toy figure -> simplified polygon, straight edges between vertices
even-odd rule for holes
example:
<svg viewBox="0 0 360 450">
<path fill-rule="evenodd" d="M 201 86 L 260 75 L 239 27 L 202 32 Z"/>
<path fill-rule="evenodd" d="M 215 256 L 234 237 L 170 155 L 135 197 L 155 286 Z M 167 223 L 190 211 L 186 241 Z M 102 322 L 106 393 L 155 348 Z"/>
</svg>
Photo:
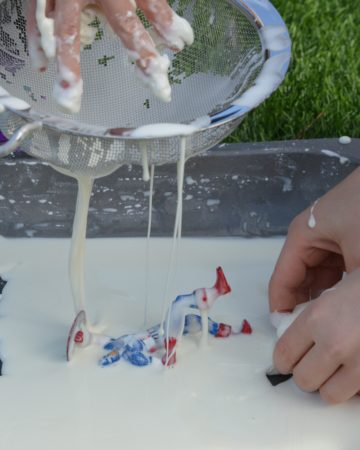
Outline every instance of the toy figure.
<svg viewBox="0 0 360 450">
<path fill-rule="evenodd" d="M 176 346 L 181 335 L 194 334 L 203 331 L 203 326 L 207 327 L 206 331 L 215 337 L 219 338 L 241 333 L 248 334 L 252 333 L 252 329 L 249 323 L 244 319 L 241 326 L 236 327 L 223 323 L 216 322 L 209 318 L 204 322 L 204 313 L 209 311 L 217 298 L 230 292 L 230 287 L 220 266 L 217 270 L 217 279 L 214 287 L 197 289 L 193 293 L 179 296 L 173 301 L 167 313 L 163 328 L 160 324 L 143 332 L 125 335 L 115 339 L 102 335 L 89 332 L 86 327 L 86 318 L 84 310 L 80 312 L 74 322 L 69 334 L 67 349 L 67 357 L 70 361 L 75 346 L 85 347 L 92 344 L 100 345 L 109 352 L 100 360 L 100 365 L 104 367 L 116 363 L 122 359 L 136 366 L 145 366 L 160 360 L 155 354 L 160 351 L 164 350 L 161 360 L 164 365 L 169 366 L 176 364 Z"/>
</svg>

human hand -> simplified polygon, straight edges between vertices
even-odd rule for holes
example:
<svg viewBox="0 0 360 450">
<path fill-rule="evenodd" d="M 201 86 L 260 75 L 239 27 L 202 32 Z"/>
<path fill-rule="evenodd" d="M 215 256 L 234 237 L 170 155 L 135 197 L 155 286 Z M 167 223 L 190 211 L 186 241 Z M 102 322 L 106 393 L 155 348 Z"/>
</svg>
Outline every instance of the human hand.
<svg viewBox="0 0 360 450">
<path fill-rule="evenodd" d="M 360 266 L 360 169 L 357 169 L 342 182 L 321 198 L 315 206 L 313 212 L 317 226 L 312 228 L 308 225 L 311 207 L 296 217 L 290 225 L 287 238 L 278 260 L 270 281 L 269 290 L 270 310 L 275 311 L 292 311 L 296 305 L 317 297 L 325 290 L 335 285 L 342 277 L 344 271 L 349 272 Z"/>
<path fill-rule="evenodd" d="M 349 399 L 360 392 L 360 329 L 359 325 L 360 317 L 360 267 L 347 276 L 332 289 L 325 292 L 305 309 L 279 339 L 275 348 L 274 357 L 274 364 L 280 373 L 293 373 L 294 380 L 301 389 L 311 392 L 319 390 L 321 397 L 330 404 L 340 403 Z"/>
<path fill-rule="evenodd" d="M 345 180 L 318 201 L 314 209 L 316 224 L 315 228 L 309 228 L 310 208 L 299 215 L 290 226 L 288 236 L 272 276 L 269 287 L 270 307 L 272 311 L 292 311 L 296 305 L 317 297 L 325 290 L 332 287 L 341 280 L 344 271 L 351 272 L 360 266 L 360 231 L 358 225 L 360 221 L 360 169 L 358 169 Z M 295 371 L 296 364 L 300 364 L 303 356 L 296 352 L 295 339 L 302 339 L 300 329 L 303 325 L 309 312 L 305 312 L 300 316 L 279 341 L 275 349 L 274 358 L 275 366 L 281 371 Z M 325 293 L 309 307 L 309 311 L 325 308 L 324 303 L 323 297 L 331 294 Z M 316 317 L 317 326 L 331 329 L 331 323 L 325 323 L 330 317 L 321 315 Z M 308 389 L 305 382 L 301 381 L 303 373 L 294 378 L 302 388 L 309 390 L 316 390 L 320 385 L 316 387 L 316 381 Z M 320 357 L 309 373 L 322 373 L 322 362 Z M 339 346 L 347 352 L 345 340 L 334 341 L 338 345 L 335 350 L 340 352 Z M 291 369 L 285 362 L 287 358 L 291 358 L 292 352 L 299 361 L 292 361 L 293 365 Z M 336 297 L 341 307 L 347 307 L 342 298 L 337 288 Z M 305 333 L 309 333 L 308 339 L 312 339 L 309 327 L 305 327 Z M 331 309 L 335 314 L 336 308 L 330 305 L 326 307 Z M 334 343 L 329 336 L 329 346 Z M 352 314 L 350 305 L 347 314 Z M 307 354 L 308 349 L 305 349 L 303 355 Z M 346 398 L 339 398 L 340 402 Z M 301 324 L 295 327 L 295 323 Z"/>
<path fill-rule="evenodd" d="M 155 33 L 160 41 L 168 47 L 176 51 L 182 50 L 185 44 L 192 44 L 194 37 L 193 32 L 188 22 L 174 13 L 165 0 L 136 0 L 136 4 L 134 0 L 29 0 L 28 19 L 27 17 L 30 56 L 33 66 L 40 71 L 46 71 L 49 59 L 55 57 L 57 62 L 57 78 L 54 89 L 54 95 L 60 107 L 68 113 L 79 113 L 83 88 L 80 70 L 80 54 L 81 40 L 90 39 L 84 31 L 100 9 L 116 34 L 120 37 L 131 59 L 135 61 L 139 73 L 142 79 L 152 90 L 154 94 L 166 102 L 171 100 L 171 90 L 168 77 L 169 60 L 167 56 L 161 56 L 157 51 L 153 40 L 143 26 L 136 13 L 136 6 L 140 8 L 153 27 Z M 85 27 L 81 27 L 82 22 Z"/>
</svg>

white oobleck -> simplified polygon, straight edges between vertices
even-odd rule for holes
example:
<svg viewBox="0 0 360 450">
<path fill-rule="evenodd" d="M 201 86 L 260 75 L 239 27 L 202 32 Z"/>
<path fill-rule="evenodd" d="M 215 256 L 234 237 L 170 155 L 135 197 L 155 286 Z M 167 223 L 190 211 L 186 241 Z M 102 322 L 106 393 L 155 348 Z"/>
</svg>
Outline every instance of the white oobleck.
<svg viewBox="0 0 360 450">
<path fill-rule="evenodd" d="M 269 320 L 266 289 L 267 282 L 282 244 L 281 239 L 249 240 L 230 239 L 184 239 L 181 244 L 176 289 L 170 296 L 213 284 L 215 266 L 221 265 L 233 289 L 232 293 L 218 301 L 211 313 L 214 318 L 236 324 L 246 317 L 254 328 L 254 334 L 234 336 L 223 340 L 209 339 L 209 348 L 200 349 L 196 338 L 184 337 L 178 352 L 178 362 L 175 368 L 164 372 L 162 367 L 135 368 L 123 362 L 106 369 L 99 368 L 96 361 L 105 353 L 97 348 L 86 349 L 76 354 L 71 364 L 65 361 L 66 334 L 74 316 L 67 273 L 67 262 L 70 243 L 66 240 L 32 239 L 0 240 L 0 273 L 8 279 L 0 307 L 0 353 L 4 363 L 4 376 L 0 378 L 1 420 L 0 448 L 15 450 L 80 450 L 116 449 L 199 450 L 261 449 L 268 450 L 338 450 L 358 448 L 358 418 L 359 398 L 334 408 L 325 405 L 317 394 L 302 393 L 291 380 L 275 388 L 270 385 L 265 376 L 265 371 L 270 365 L 275 333 Z M 97 329 L 117 336 L 129 331 L 136 331 L 142 326 L 145 292 L 145 239 L 109 239 L 105 240 L 90 240 L 87 244 L 86 286 L 90 320 Z M 158 322 L 161 316 L 162 296 L 171 240 L 155 239 L 150 242 L 149 302 L 148 309 L 149 324 Z"/>
</svg>

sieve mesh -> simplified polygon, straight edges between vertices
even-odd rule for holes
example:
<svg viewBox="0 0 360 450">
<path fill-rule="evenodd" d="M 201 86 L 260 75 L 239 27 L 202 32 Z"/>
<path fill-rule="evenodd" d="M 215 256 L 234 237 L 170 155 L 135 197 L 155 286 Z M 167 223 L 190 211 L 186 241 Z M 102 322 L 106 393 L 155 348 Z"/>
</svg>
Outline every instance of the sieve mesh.
<svg viewBox="0 0 360 450">
<path fill-rule="evenodd" d="M 50 129 L 37 131 L 23 142 L 22 146 L 30 155 L 47 162 L 59 168 L 67 170 L 76 175 L 88 175 L 94 178 L 107 175 L 123 164 L 142 164 L 142 153 L 140 148 L 141 140 L 125 140 L 91 136 L 78 136 L 67 133 L 61 133 Z M 204 130 L 185 137 L 186 141 L 186 159 L 215 145 L 221 141 L 240 123 L 241 118 L 233 122 L 229 122 L 225 125 Z M 149 140 L 146 144 L 148 155 L 148 163 L 156 165 L 175 162 L 179 160 L 182 138 L 176 136 L 163 138 Z M 5 130 L 5 134 L 12 135 L 18 127 L 26 122 L 18 116 L 6 113 L 0 116 L 0 129 Z"/>
<path fill-rule="evenodd" d="M 84 94 L 81 112 L 75 116 L 66 115 L 58 111 L 52 97 L 53 82 L 55 78 L 55 63 L 50 65 L 48 72 L 41 74 L 35 72 L 30 68 L 25 30 L 24 1 L 18 0 L 5 0 L 0 7 L 0 30 L 1 42 L 0 59 L 1 69 L 0 76 L 6 83 L 6 88 L 10 93 L 27 101 L 38 113 L 67 118 L 91 125 L 102 126 L 109 128 L 134 128 L 148 123 L 167 122 L 179 123 L 187 122 L 222 108 L 229 103 L 236 93 L 247 88 L 252 79 L 246 81 L 248 75 L 262 59 L 261 44 L 258 33 L 254 26 L 239 10 L 221 0 L 190 0 L 172 3 L 173 8 L 184 15 L 192 25 L 195 31 L 195 43 L 176 55 L 170 52 L 168 54 L 172 61 L 170 76 L 173 92 L 171 104 L 166 104 L 154 97 L 136 76 L 134 64 L 130 64 L 124 49 L 119 41 L 97 17 L 91 25 L 97 29 L 97 37 L 94 43 L 82 51 L 82 75 L 84 79 Z"/>
<path fill-rule="evenodd" d="M 53 83 L 55 78 L 55 64 L 51 64 L 47 72 L 43 74 L 35 73 L 30 66 L 25 29 L 26 25 L 25 12 L 26 0 L 1 0 L 0 5 L 0 84 L 11 94 L 26 101 L 32 107 L 29 112 L 14 113 L 9 110 L 0 115 L 0 128 L 9 136 L 21 125 L 36 118 L 43 120 L 44 126 L 23 142 L 22 147 L 31 155 L 77 174 L 81 173 L 102 176 L 123 163 L 142 163 L 140 141 L 111 136 L 105 132 L 110 129 L 134 128 L 151 123 L 189 123 L 198 118 L 215 114 L 225 109 L 246 90 L 252 86 L 264 65 L 266 52 L 261 37 L 259 21 L 252 17 L 239 0 L 177 0 L 169 2 L 175 11 L 186 18 L 192 24 L 195 34 L 195 43 L 178 54 L 167 52 L 171 60 L 170 79 L 172 87 L 172 101 L 168 105 L 154 97 L 148 89 L 143 86 L 136 76 L 134 65 L 129 63 L 126 53 L 120 42 L 97 17 L 89 26 L 96 28 L 96 39 L 94 43 L 84 48 L 81 56 L 84 85 L 84 94 L 80 113 L 74 116 L 63 114 L 57 108 L 52 96 Z M 238 117 L 218 126 L 214 124 L 186 138 L 187 157 L 211 147 L 228 135 L 242 119 Z M 147 142 L 148 164 L 160 164 L 178 160 L 181 137 L 159 138 Z"/>
</svg>

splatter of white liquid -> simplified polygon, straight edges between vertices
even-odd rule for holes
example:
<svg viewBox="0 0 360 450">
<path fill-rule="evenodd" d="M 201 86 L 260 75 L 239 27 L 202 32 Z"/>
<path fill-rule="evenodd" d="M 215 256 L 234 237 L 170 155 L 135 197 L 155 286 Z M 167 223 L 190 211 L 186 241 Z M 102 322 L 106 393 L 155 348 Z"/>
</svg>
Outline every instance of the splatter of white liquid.
<svg viewBox="0 0 360 450">
<path fill-rule="evenodd" d="M 351 137 L 347 136 L 341 136 L 339 139 L 339 143 L 345 145 L 350 144 L 352 141 Z"/>
</svg>

